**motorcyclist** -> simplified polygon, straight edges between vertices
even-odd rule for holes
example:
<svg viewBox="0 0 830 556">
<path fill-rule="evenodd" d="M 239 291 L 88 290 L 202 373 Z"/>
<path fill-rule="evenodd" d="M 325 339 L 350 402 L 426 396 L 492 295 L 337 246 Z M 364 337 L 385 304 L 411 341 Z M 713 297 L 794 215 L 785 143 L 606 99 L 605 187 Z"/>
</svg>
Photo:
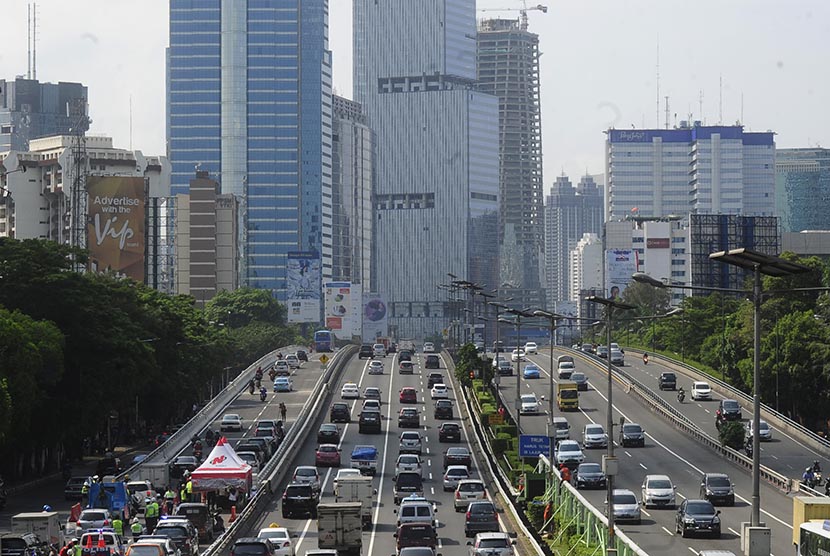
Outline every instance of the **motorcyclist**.
<svg viewBox="0 0 830 556">
<path fill-rule="evenodd" d="M 250 379 L 248 385 L 249 389 L 249 393 L 252 395 L 254 394 L 255 384 L 254 380 L 252 379 Z"/>
<path fill-rule="evenodd" d="M 684 403 L 683 402 L 685 398 L 685 391 L 682 386 L 680 387 L 677 394 L 677 398 L 680 403 Z"/>
<path fill-rule="evenodd" d="M 813 473 L 821 473 L 822 471 L 820 463 L 818 460 L 814 460 L 812 467 Z"/>
<path fill-rule="evenodd" d="M 806 468 L 802 476 L 802 483 L 812 488 L 814 484 L 814 477 L 813 470 L 812 466 Z"/>
<path fill-rule="evenodd" d="M 649 356 L 647 352 L 644 352 L 643 357 L 643 361 L 647 366 L 648 362 Z"/>
<path fill-rule="evenodd" d="M 267 397 L 267 392 L 265 388 L 266 387 L 260 387 L 259 392 L 261 401 L 265 401 Z"/>
<path fill-rule="evenodd" d="M 752 457 L 753 451 L 753 441 L 751 437 L 750 437 L 746 439 L 744 450 L 745 449 L 746 456 L 748 457 Z"/>
</svg>

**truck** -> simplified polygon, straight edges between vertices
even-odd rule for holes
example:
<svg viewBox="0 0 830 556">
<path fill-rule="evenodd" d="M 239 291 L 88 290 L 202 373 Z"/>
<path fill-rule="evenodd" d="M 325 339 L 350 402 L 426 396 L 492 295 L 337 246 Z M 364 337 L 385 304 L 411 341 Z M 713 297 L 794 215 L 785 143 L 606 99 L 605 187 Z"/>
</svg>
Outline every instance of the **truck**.
<svg viewBox="0 0 830 556">
<path fill-rule="evenodd" d="M 163 462 L 144 462 L 138 469 L 134 479 L 139 480 L 144 480 L 149 481 L 152 486 L 159 492 L 164 492 L 170 484 L 169 464 Z"/>
<path fill-rule="evenodd" d="M 41 541 L 60 546 L 64 546 L 65 542 L 63 528 L 57 512 L 38 512 L 20 513 L 12 516 L 11 525 L 11 531 L 17 534 L 34 533 Z"/>
<path fill-rule="evenodd" d="M 579 409 L 578 392 L 578 385 L 572 381 L 561 381 L 557 383 L 557 389 L 556 396 L 557 406 L 560 411 L 571 410 L 575 411 Z"/>
<path fill-rule="evenodd" d="M 339 555 L 360 556 L 362 549 L 362 530 L 363 526 L 361 514 L 362 510 L 360 502 L 338 502 L 334 503 L 318 504 L 318 548 L 323 549 L 330 549 L 337 550 Z"/>
<path fill-rule="evenodd" d="M 335 494 L 335 502 L 357 502 L 361 503 L 361 511 L 363 527 L 367 528 L 371 527 L 374 496 L 376 492 L 373 487 L 372 481 L 371 477 L 360 475 L 362 476 L 344 476 L 338 482 Z"/>
<path fill-rule="evenodd" d="M 121 516 L 125 519 L 130 517 L 130 494 L 126 487 L 126 483 L 122 481 L 108 482 L 94 483 L 90 485 L 88 508 L 107 508 L 113 516 Z"/>
<path fill-rule="evenodd" d="M 817 520 L 830 519 L 830 497 L 797 496 L 793 498 L 793 542 L 796 547 L 799 546 L 800 526 L 812 520 Z"/>
<path fill-rule="evenodd" d="M 360 470 L 362 474 L 375 475 L 377 471 L 378 452 L 376 446 L 366 445 L 356 445 L 353 450 L 351 456 L 350 467 L 356 469 Z"/>
</svg>

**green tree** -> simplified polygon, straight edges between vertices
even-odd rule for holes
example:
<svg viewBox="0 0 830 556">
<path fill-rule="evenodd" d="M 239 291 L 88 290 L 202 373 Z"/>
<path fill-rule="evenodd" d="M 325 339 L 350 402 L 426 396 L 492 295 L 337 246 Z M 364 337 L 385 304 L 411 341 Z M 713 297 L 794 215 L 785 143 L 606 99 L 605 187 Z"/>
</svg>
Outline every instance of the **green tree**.
<svg viewBox="0 0 830 556">
<path fill-rule="evenodd" d="M 255 321 L 281 326 L 285 326 L 287 313 L 285 306 L 280 303 L 266 290 L 250 288 L 241 288 L 232 292 L 222 291 L 206 304 L 205 313 L 208 319 L 235 328 L 243 327 Z"/>
<path fill-rule="evenodd" d="M 727 446 L 733 449 L 738 450 L 744 446 L 745 434 L 745 430 L 742 423 L 734 421 L 723 423 L 718 432 L 720 441 L 723 446 Z"/>
</svg>

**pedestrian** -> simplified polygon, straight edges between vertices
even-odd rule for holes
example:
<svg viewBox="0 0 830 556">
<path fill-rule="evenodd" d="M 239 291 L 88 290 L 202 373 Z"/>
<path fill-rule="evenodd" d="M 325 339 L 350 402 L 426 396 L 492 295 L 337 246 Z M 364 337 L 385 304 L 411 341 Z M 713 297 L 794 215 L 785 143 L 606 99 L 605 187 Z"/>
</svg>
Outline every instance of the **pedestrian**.
<svg viewBox="0 0 830 556">
<path fill-rule="evenodd" d="M 134 517 L 131 522 L 131 530 L 134 542 L 138 539 L 141 535 L 143 531 L 143 528 L 139 521 L 138 517 Z"/>
<path fill-rule="evenodd" d="M 169 485 L 164 495 L 166 510 L 168 515 L 172 515 L 175 503 L 176 494 L 172 488 L 172 485 Z"/>
<path fill-rule="evenodd" d="M 78 538 L 74 538 L 72 539 L 73 547 L 73 554 L 70 556 L 82 556 L 82 548 Z"/>
<path fill-rule="evenodd" d="M 282 422 L 286 421 L 287 408 L 286 407 L 285 403 L 281 402 L 280 402 L 279 406 L 279 410 Z"/>
<path fill-rule="evenodd" d="M 563 482 L 570 483 L 571 481 L 571 473 L 569 468 L 564 464 L 564 463 L 560 465 L 560 474 Z"/>
<path fill-rule="evenodd" d="M 228 492 L 228 496 L 229 506 L 232 507 L 236 507 L 238 498 L 237 491 L 235 487 L 230 487 Z"/>
</svg>

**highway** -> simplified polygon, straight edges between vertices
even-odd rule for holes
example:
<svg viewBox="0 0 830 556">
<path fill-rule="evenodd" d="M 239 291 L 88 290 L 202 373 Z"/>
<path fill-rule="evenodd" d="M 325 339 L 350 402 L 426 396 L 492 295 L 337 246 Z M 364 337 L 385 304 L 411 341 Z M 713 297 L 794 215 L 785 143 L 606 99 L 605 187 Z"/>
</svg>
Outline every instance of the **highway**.
<svg viewBox="0 0 830 556">
<path fill-rule="evenodd" d="M 646 431 L 646 446 L 642 448 L 615 448 L 620 461 L 620 474 L 616 477 L 615 488 L 631 489 L 639 498 L 643 478 L 648 474 L 665 474 L 670 476 L 677 487 L 678 503 L 685 497 L 698 499 L 701 474 L 708 472 L 723 472 L 728 474 L 734 483 L 737 498 L 735 507 L 721 507 L 722 539 L 703 537 L 682 538 L 674 534 L 675 512 L 669 509 L 643 509 L 641 525 L 618 524 L 643 550 L 652 555 L 673 553 L 682 554 L 708 549 L 730 550 L 736 554 L 740 553 L 740 534 L 741 522 L 750 520 L 751 478 L 748 472 L 731 464 L 675 429 L 632 397 L 615 380 L 613 396 L 616 424 L 623 415 L 628 422 L 640 423 Z M 585 372 L 589 380 L 589 390 L 579 394 L 580 408 L 578 412 L 561 413 L 556 409 L 554 415 L 566 417 L 571 427 L 571 438 L 581 442 L 583 426 L 591 422 L 606 426 L 607 380 L 603 361 L 576 357 L 576 370 Z M 792 501 L 788 496 L 762 482 L 761 487 L 762 518 L 772 530 L 772 556 L 783 556 L 792 552 L 791 537 Z M 541 379 L 520 380 L 522 393 L 534 392 L 538 398 L 545 396 L 540 415 L 521 417 L 523 433 L 545 435 L 549 390 L 549 355 L 544 354 L 529 358 L 543 370 Z M 516 376 L 501 378 L 501 390 L 504 400 L 513 400 L 516 396 Z M 600 510 L 604 509 L 605 489 L 581 492 Z M 587 461 L 600 463 L 605 449 L 583 450 Z M 512 402 L 507 404 L 508 410 L 515 412 Z M 555 350 L 555 356 L 564 354 Z"/>
</svg>

